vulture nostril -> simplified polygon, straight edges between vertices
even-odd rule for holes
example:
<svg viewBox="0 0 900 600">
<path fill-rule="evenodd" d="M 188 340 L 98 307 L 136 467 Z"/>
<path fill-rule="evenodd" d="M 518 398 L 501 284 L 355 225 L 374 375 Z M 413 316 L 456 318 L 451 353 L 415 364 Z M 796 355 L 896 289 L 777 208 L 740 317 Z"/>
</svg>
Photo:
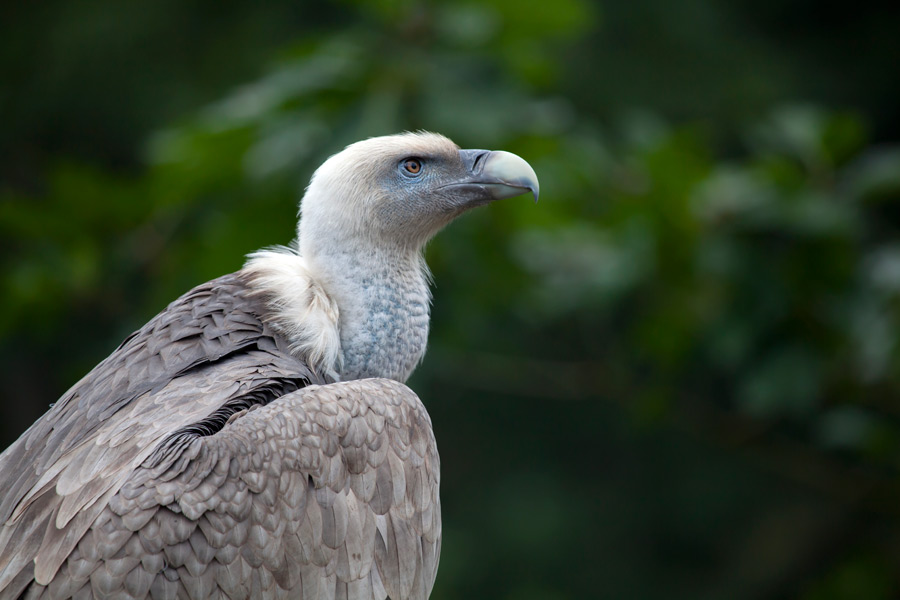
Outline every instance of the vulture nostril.
<svg viewBox="0 0 900 600">
<path fill-rule="evenodd" d="M 488 152 L 484 152 L 478 155 L 477 155 L 473 164 L 472 171 L 474 173 L 478 173 L 483 167 L 484 158 L 490 153 Z"/>
</svg>

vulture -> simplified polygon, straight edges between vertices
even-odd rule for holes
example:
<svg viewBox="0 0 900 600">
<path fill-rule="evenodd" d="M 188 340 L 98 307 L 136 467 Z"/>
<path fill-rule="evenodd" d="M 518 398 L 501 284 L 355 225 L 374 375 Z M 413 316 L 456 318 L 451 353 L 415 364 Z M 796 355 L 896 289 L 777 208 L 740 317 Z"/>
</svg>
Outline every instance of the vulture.
<svg viewBox="0 0 900 600">
<path fill-rule="evenodd" d="M 526 160 L 504 151 L 463 150 L 441 135 L 420 132 L 366 139 L 330 157 L 316 170 L 302 199 L 296 243 L 252 253 L 242 269 L 191 289 L 128 338 L 72 388 L 0 456 L 0 599 L 114 598 L 193 599 L 286 598 L 307 599 L 426 599 L 436 577 L 441 539 L 438 455 L 430 419 L 420 399 L 404 384 L 425 352 L 431 299 L 423 246 L 444 226 L 468 209 L 528 192 L 538 199 L 538 179 Z"/>
</svg>

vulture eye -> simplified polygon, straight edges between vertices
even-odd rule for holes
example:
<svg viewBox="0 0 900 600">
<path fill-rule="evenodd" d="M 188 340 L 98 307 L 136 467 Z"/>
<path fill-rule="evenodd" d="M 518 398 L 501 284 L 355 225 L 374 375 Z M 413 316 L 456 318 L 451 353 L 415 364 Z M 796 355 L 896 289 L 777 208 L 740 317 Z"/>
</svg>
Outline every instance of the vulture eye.
<svg viewBox="0 0 900 600">
<path fill-rule="evenodd" d="M 416 158 L 406 158 L 401 163 L 403 174 L 409 177 L 416 177 L 420 175 L 422 170 L 422 162 Z"/>
</svg>

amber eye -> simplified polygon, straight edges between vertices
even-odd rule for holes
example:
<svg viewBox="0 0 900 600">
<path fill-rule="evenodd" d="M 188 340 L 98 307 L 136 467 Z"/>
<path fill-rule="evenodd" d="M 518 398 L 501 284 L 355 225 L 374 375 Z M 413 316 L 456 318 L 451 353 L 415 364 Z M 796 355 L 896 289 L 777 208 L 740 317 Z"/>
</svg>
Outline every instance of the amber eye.
<svg viewBox="0 0 900 600">
<path fill-rule="evenodd" d="M 422 164 L 420 160 L 415 158 L 406 158 L 401 164 L 403 169 L 407 175 L 412 176 L 418 176 L 421 172 L 422 168 Z"/>
</svg>

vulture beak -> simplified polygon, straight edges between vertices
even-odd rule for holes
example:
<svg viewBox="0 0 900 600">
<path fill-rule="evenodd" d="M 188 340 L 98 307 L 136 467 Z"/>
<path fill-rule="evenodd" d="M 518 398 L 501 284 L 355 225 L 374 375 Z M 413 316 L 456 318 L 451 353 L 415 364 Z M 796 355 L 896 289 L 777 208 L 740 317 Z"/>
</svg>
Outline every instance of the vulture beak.
<svg viewBox="0 0 900 600">
<path fill-rule="evenodd" d="M 517 196 L 530 191 L 537 203 L 539 195 L 539 183 L 535 172 L 525 160 L 514 154 L 503 151 L 471 150 L 459 150 L 466 172 L 464 179 L 449 185 L 477 204 Z"/>
</svg>

